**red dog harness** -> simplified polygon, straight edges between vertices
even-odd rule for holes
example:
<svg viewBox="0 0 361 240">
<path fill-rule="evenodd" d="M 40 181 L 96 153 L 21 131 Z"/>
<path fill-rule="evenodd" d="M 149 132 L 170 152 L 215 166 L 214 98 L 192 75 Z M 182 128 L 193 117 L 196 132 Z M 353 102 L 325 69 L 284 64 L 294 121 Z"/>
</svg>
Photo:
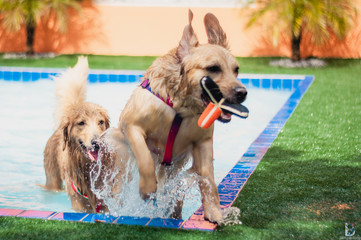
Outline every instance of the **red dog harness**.
<svg viewBox="0 0 361 240">
<path fill-rule="evenodd" d="M 174 118 L 169 132 L 167 140 L 163 159 L 162 164 L 165 165 L 171 165 L 173 147 L 174 145 L 175 139 L 180 128 L 183 118 L 177 112 Z M 164 100 L 160 95 L 155 93 L 151 90 L 150 85 L 149 79 L 145 79 L 140 85 L 142 88 L 146 89 L 156 96 L 169 106 L 173 108 L 173 103 L 170 98 L 168 95 L 167 100 Z"/>
</svg>

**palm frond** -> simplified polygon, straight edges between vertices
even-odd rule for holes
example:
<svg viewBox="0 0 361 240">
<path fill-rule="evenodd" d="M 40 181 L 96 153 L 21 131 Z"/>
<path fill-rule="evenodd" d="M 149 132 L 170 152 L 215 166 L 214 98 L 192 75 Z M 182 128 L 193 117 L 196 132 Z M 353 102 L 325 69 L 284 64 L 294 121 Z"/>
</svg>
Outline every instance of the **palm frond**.
<svg viewBox="0 0 361 240">
<path fill-rule="evenodd" d="M 2 25 L 9 31 L 19 31 L 22 25 L 23 24 L 35 26 L 38 21 L 43 17 L 48 18 L 52 12 L 56 18 L 58 23 L 59 31 L 64 32 L 67 30 L 68 18 L 69 18 L 68 11 L 69 8 L 76 9 L 79 13 L 81 10 L 81 6 L 80 1 L 76 0 L 0 0 L 0 10 Z"/>
<path fill-rule="evenodd" d="M 18 0 L 12 0 L 14 1 L 8 0 L 2 0 L 0 3 L 0 13 L 2 16 L 2 24 L 5 29 L 10 32 L 15 32 L 20 30 L 21 26 L 25 21 L 25 14 L 24 10 L 20 4 L 19 5 L 20 1 Z"/>
<path fill-rule="evenodd" d="M 57 21 L 59 30 L 61 32 L 66 32 L 67 30 L 68 23 L 69 19 L 69 15 L 68 13 L 69 9 L 75 9 L 79 14 L 81 11 L 81 4 L 76 0 L 46 0 L 46 9 L 47 15 L 46 13 L 45 17 L 49 17 L 49 13 L 53 13 Z"/>
<path fill-rule="evenodd" d="M 312 34 L 312 41 L 317 44 L 321 44 L 327 41 L 331 36 L 330 31 L 334 33 L 339 39 L 343 38 L 353 25 L 358 14 L 357 8 L 353 0 L 257 0 L 253 1 L 257 4 L 256 11 L 251 16 L 246 27 L 250 27 L 256 23 L 273 14 L 273 18 L 267 18 L 268 24 L 273 33 L 280 33 L 280 26 L 284 27 L 283 31 L 293 35 L 294 36 L 299 36 L 303 30 L 306 30 Z"/>
</svg>

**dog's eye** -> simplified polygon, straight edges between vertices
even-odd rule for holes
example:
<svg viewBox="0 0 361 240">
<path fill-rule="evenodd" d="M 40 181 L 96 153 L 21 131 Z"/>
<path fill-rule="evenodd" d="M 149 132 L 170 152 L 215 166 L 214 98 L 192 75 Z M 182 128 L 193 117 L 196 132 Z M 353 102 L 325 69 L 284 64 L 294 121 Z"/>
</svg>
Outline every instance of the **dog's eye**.
<svg viewBox="0 0 361 240">
<path fill-rule="evenodd" d="M 81 126 L 85 125 L 85 122 L 83 121 L 80 122 L 76 125 Z"/>
<path fill-rule="evenodd" d="M 213 73 L 217 73 L 221 72 L 221 70 L 220 66 L 216 65 L 208 67 L 205 69 L 209 72 Z"/>
<path fill-rule="evenodd" d="M 237 75 L 239 72 L 239 67 L 236 67 L 234 70 L 234 71 Z"/>
<path fill-rule="evenodd" d="M 103 125 L 104 123 L 103 119 L 102 121 L 101 119 L 99 122 L 99 125 Z"/>
</svg>

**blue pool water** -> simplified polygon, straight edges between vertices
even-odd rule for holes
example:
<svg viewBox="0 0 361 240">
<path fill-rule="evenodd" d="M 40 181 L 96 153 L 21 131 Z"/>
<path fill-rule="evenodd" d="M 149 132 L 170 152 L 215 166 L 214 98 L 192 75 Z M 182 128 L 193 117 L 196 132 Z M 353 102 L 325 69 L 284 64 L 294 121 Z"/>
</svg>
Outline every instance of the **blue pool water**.
<svg viewBox="0 0 361 240">
<path fill-rule="evenodd" d="M 49 76 L 59 73 L 59 69 L 32 69 L 20 70 L 13 68 L 4 70 L 0 68 L 0 153 L 0 163 L 2 167 L 0 171 L 0 208 L 43 210 L 62 212 L 72 212 L 70 201 L 66 193 L 45 191 L 38 184 L 45 184 L 45 175 L 43 167 L 43 150 L 47 140 L 55 129 L 53 116 L 55 103 L 54 88 L 54 82 L 49 80 Z M 232 123 L 226 124 L 216 122 L 214 147 L 215 165 L 215 176 L 217 184 L 223 179 L 279 110 L 283 106 L 300 82 L 304 76 L 240 75 L 241 80 L 248 88 L 248 98 L 244 104 L 250 109 L 250 117 L 246 120 L 233 117 Z M 119 115 L 133 89 L 137 87 L 140 73 L 130 74 L 126 72 L 115 71 L 111 72 L 100 71 L 92 71 L 89 77 L 88 96 L 87 100 L 97 103 L 107 109 L 111 119 L 111 126 L 116 126 Z M 184 219 L 188 218 L 201 204 L 199 198 L 186 201 L 183 214 Z M 137 211 L 121 212 L 129 216 Z"/>
</svg>

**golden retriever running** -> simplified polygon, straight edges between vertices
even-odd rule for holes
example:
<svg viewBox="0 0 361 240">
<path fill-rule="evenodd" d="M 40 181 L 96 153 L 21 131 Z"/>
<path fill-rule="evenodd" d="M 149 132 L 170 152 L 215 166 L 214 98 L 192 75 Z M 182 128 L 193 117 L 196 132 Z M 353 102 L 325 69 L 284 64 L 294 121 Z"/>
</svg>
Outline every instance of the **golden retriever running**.
<svg viewBox="0 0 361 240">
<path fill-rule="evenodd" d="M 119 162 L 125 162 L 129 159 L 136 160 L 139 171 L 139 191 L 144 200 L 157 191 L 157 185 L 164 184 L 167 178 L 176 175 L 189 159 L 193 159 L 192 165 L 189 171 L 200 176 L 199 184 L 204 210 L 204 218 L 213 222 L 222 222 L 223 218 L 220 207 L 220 200 L 214 179 L 213 158 L 213 125 L 207 129 L 202 129 L 196 124 L 200 115 L 210 100 L 202 96 L 201 77 L 208 76 L 215 81 L 227 102 L 238 104 L 245 100 L 247 92 L 245 88 L 237 79 L 239 66 L 236 60 L 229 52 L 226 35 L 222 29 L 217 18 L 212 14 L 208 13 L 204 19 L 208 39 L 208 43 L 203 45 L 199 43 L 191 25 L 193 14 L 189 10 L 189 23 L 185 28 L 178 46 L 163 57 L 158 58 L 145 73 L 143 84 L 135 89 L 120 117 L 118 128 L 110 128 L 100 137 L 115 151 L 114 158 Z M 176 115 L 183 119 L 176 135 L 171 156 L 172 166 L 160 165 L 166 151 L 167 140 Z M 180 201 L 174 208 L 172 217 L 181 217 L 182 202 Z M 225 122 L 232 120 L 229 112 L 223 111 L 218 120 Z"/>
<path fill-rule="evenodd" d="M 97 212 L 106 210 L 106 208 L 101 202 L 92 192 L 90 188 L 90 171 L 98 157 L 99 146 L 97 140 L 101 133 L 109 127 L 109 118 L 106 111 L 98 105 L 85 101 L 86 95 L 86 88 L 88 72 L 88 63 L 86 57 L 80 57 L 74 68 L 70 68 L 59 77 L 55 78 L 57 102 L 56 116 L 57 128 L 46 144 L 44 152 L 44 165 L 46 176 L 46 183 L 45 188 L 49 190 L 61 190 L 63 181 L 65 184 L 65 189 L 70 197 L 73 209 L 82 212 Z"/>
</svg>

